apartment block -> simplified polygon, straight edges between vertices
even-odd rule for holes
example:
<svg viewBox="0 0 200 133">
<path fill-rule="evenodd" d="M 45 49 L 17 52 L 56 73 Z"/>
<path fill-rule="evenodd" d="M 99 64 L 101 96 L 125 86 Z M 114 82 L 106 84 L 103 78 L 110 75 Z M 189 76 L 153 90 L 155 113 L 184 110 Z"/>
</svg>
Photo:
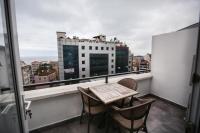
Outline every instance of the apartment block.
<svg viewBox="0 0 200 133">
<path fill-rule="evenodd" d="M 58 53 L 59 69 L 60 80 L 66 79 L 77 78 L 81 78 L 93 76 L 103 75 L 110 74 L 114 74 L 118 72 L 127 72 L 130 64 L 132 63 L 129 64 L 129 49 L 126 45 L 115 38 L 114 39 L 110 41 L 106 41 L 106 37 L 107 36 L 103 35 L 96 36 L 91 39 L 78 39 L 80 38 L 74 36 L 73 38 L 67 37 L 65 32 L 57 32 L 58 49 Z M 118 67 L 120 71 L 116 71 Z M 117 61 L 121 61 L 118 63 Z M 119 63 L 123 62 L 123 64 Z"/>
</svg>

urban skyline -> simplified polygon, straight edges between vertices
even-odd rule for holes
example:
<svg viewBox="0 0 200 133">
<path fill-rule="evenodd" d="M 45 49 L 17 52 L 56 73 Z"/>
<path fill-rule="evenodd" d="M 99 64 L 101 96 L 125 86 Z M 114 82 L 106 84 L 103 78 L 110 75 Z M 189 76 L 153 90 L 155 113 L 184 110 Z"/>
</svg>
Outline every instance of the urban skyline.
<svg viewBox="0 0 200 133">
<path fill-rule="evenodd" d="M 97 76 L 109 74 L 113 74 L 127 72 L 145 70 L 149 69 L 149 65 L 151 61 L 151 57 L 149 53 L 144 56 L 138 56 L 142 58 L 135 59 L 132 53 L 127 45 L 123 42 L 117 39 L 117 37 L 110 40 L 106 40 L 106 35 L 99 35 L 95 36 L 91 39 L 79 39 L 79 37 L 74 36 L 71 38 L 67 36 L 65 32 L 57 32 L 58 57 L 53 60 L 49 58 L 43 59 L 41 58 L 40 60 L 35 57 L 31 62 L 30 58 L 28 63 L 23 59 L 21 59 L 21 64 L 23 83 L 25 85 L 55 81 L 56 80 L 61 80 L 90 77 L 93 76 Z"/>
</svg>

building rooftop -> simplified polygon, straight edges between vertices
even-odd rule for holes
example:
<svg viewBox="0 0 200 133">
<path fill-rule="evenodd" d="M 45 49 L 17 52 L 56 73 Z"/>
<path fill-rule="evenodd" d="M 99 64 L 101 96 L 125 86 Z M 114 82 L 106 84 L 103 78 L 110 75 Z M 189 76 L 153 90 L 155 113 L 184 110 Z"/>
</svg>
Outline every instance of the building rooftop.
<svg viewBox="0 0 200 133">
<path fill-rule="evenodd" d="M 74 41 L 83 42 L 96 43 L 100 43 L 102 42 L 106 44 L 108 43 L 109 44 L 124 45 L 126 44 L 120 41 L 115 37 L 109 41 L 106 40 L 106 35 L 100 35 L 94 36 L 94 37 L 90 39 L 82 38 L 80 39 L 79 37 L 75 36 L 72 37 L 66 36 L 66 32 L 57 32 L 57 38 L 60 39 L 64 39 Z"/>
</svg>

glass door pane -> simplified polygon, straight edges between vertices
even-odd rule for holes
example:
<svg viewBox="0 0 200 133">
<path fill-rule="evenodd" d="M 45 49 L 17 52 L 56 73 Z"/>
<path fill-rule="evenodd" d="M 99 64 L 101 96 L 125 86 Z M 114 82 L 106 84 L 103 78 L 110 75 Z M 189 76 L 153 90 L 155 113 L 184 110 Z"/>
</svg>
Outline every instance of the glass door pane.
<svg viewBox="0 0 200 133">
<path fill-rule="evenodd" d="M 19 92 L 20 92 L 19 87 L 17 87 L 18 81 L 17 83 L 16 67 L 13 62 L 15 56 L 16 56 L 13 51 L 15 51 L 15 49 L 11 47 L 11 43 L 14 45 L 13 41 L 11 39 L 12 30 L 8 28 L 11 27 L 12 23 L 10 17 L 13 15 L 9 14 L 8 10 L 11 11 L 11 9 L 7 8 L 12 6 L 8 6 L 14 1 L 10 0 L 6 1 L 7 0 L 0 0 L 0 133 L 23 133 L 24 131 L 24 123 L 21 111 L 20 97 Z"/>
</svg>

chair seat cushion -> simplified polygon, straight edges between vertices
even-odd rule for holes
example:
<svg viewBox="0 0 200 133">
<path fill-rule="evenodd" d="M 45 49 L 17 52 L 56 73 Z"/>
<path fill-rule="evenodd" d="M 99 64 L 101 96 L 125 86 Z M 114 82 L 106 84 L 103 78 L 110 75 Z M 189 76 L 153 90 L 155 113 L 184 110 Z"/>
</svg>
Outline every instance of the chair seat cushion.
<svg viewBox="0 0 200 133">
<path fill-rule="evenodd" d="M 122 126 L 128 129 L 131 129 L 131 120 L 126 119 L 123 117 L 118 113 L 113 113 L 112 116 L 113 119 Z M 136 130 L 144 126 L 144 120 L 142 119 L 138 119 L 140 120 L 134 120 L 133 127 L 133 129 L 137 129 Z"/>
</svg>

